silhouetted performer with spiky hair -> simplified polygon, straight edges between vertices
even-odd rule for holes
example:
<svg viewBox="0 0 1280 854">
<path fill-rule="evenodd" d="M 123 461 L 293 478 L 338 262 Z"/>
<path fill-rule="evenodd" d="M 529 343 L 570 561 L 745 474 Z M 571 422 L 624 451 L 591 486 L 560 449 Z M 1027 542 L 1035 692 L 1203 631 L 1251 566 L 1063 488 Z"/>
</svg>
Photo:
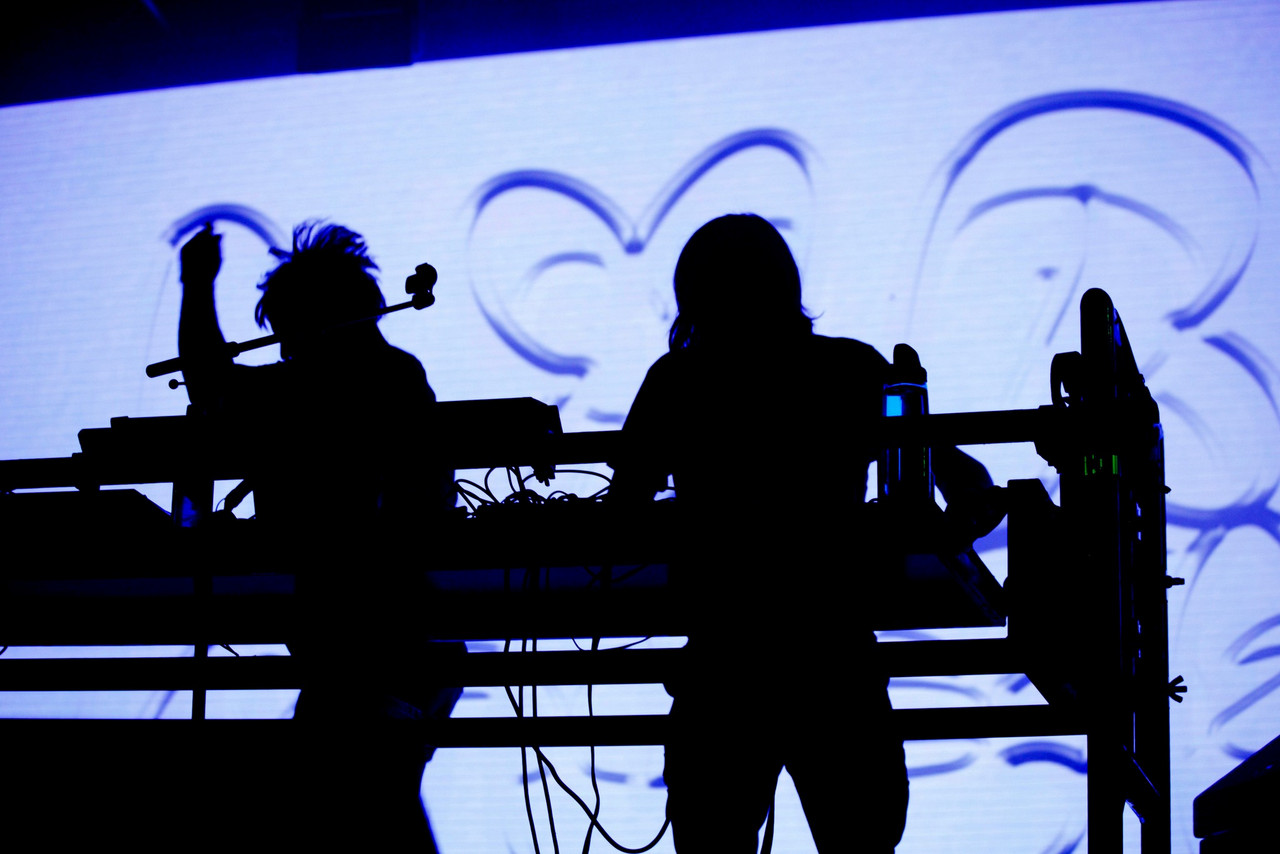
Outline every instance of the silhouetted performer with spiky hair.
<svg viewBox="0 0 1280 854">
<path fill-rule="evenodd" d="M 297 584 L 300 623 L 289 645 L 305 680 L 295 713 L 315 742 L 297 773 L 298 833 L 334 843 L 412 843 L 419 850 L 436 850 L 418 792 L 431 747 L 402 737 L 407 728 L 387 723 L 396 719 L 449 715 L 459 690 L 429 685 L 432 658 L 459 653 L 459 645 L 429 644 L 421 639 L 423 596 L 420 571 L 403 559 L 405 543 L 425 542 L 431 515 L 453 506 L 452 473 L 431 459 L 431 420 L 435 396 L 418 359 L 386 342 L 372 316 L 385 307 L 362 236 L 342 226 L 305 223 L 294 230 L 292 249 L 262 281 L 256 319 L 280 337 L 281 362 L 255 367 L 234 364 L 226 348 L 214 306 L 214 281 L 221 264 L 220 237 L 207 225 L 181 249 L 183 295 L 178 346 L 191 401 L 232 431 L 248 434 L 257 524 L 269 530 Z"/>
<path fill-rule="evenodd" d="M 908 791 L 902 742 L 892 727 L 886 677 L 874 664 L 869 604 L 860 597 L 859 576 L 877 571 L 874 536 L 860 525 L 870 463 L 880 450 L 859 431 L 882 413 L 887 361 L 864 342 L 815 335 L 802 305 L 799 272 L 784 239 L 770 223 L 755 215 L 730 215 L 708 222 L 691 237 L 680 255 L 673 280 L 678 314 L 670 330 L 669 349 L 650 369 L 624 424 L 625 455 L 615 463 L 612 500 L 649 500 L 671 480 L 693 534 L 676 567 L 699 623 L 690 635 L 688 675 L 671 683 L 673 736 L 666 747 L 667 810 L 680 852 L 754 852 L 783 766 L 792 775 L 819 851 L 892 852 L 904 831 Z M 952 448 L 940 455 L 977 488 L 991 485 L 981 465 Z"/>
<path fill-rule="evenodd" d="M 179 348 L 191 402 L 214 413 L 254 419 L 259 426 L 260 472 L 254 479 L 255 504 L 260 517 L 274 522 L 302 523 L 325 516 L 362 522 L 410 521 L 424 511 L 454 504 L 450 473 L 409 449 L 420 448 L 435 396 L 418 359 L 386 342 L 372 316 L 386 306 L 373 272 L 376 268 L 360 235 L 342 226 L 305 223 L 295 230 L 293 248 L 258 286 L 262 293 L 255 319 L 280 337 L 281 362 L 257 367 L 235 365 L 227 353 L 214 306 L 213 283 L 221 263 L 219 237 L 206 226 L 182 250 L 183 299 L 179 328 Z"/>
</svg>

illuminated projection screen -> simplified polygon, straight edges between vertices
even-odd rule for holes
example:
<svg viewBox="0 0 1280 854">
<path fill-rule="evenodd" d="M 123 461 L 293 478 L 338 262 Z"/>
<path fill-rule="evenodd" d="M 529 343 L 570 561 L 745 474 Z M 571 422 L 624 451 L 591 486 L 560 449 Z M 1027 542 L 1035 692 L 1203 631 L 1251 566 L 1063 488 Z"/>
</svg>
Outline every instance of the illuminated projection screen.
<svg viewBox="0 0 1280 854">
<path fill-rule="evenodd" d="M 1093 285 L 1111 293 L 1163 415 L 1168 460 L 1170 573 L 1188 580 L 1170 593 L 1171 667 L 1191 688 L 1172 713 L 1174 851 L 1192 853 L 1191 798 L 1278 732 L 1280 639 L 1280 415 L 1274 393 L 1280 385 L 1280 198 L 1272 165 L 1280 160 L 1280 6 L 1266 2 L 1165 2 L 974 15 L 677 40 L 437 62 L 403 68 L 269 79 L 0 109 L 0 230 L 5 242 L 0 299 L 0 457 L 63 457 L 77 450 L 77 432 L 117 417 L 181 414 L 186 396 L 144 376 L 143 365 L 176 355 L 178 246 L 208 218 L 225 237 L 217 307 L 228 340 L 253 339 L 256 285 L 294 223 L 321 217 L 364 233 L 393 303 L 413 265 L 429 260 L 441 271 L 435 308 L 386 318 L 385 336 L 421 359 L 441 400 L 531 396 L 559 405 L 566 431 L 618 427 L 647 368 L 664 350 L 673 307 L 670 278 L 679 249 L 698 225 L 725 212 L 756 211 L 776 224 L 795 250 L 818 333 L 861 338 L 887 355 L 898 341 L 912 342 L 929 372 L 933 412 L 1029 408 L 1048 402 L 1051 355 L 1079 348 L 1077 301 Z M 1085 852 L 1088 844 L 1083 737 L 910 743 L 911 800 L 903 852 Z M 517 750 L 442 750 L 428 767 L 422 789 L 442 851 L 532 851 Z M 645 844 L 663 823 L 661 748 L 602 749 L 598 758 L 606 827 L 627 846 Z M 184 716 L 190 696 L 0 694 L 3 716 Z M 898 706 L 1040 702 L 1020 677 L 895 681 Z M 973 447 L 996 479 L 1055 475 L 1028 447 Z M 210 714 L 289 717 L 293 695 L 211 698 Z M 656 686 L 600 693 L 598 713 L 665 711 L 670 698 Z M 794 793 L 782 785 L 776 851 L 812 850 Z M 503 691 L 467 691 L 456 715 L 509 714 Z M 548 751 L 574 787 L 589 794 L 586 749 Z M 554 792 L 559 838 L 582 840 L 587 824 L 569 800 Z M 547 688 L 542 713 L 585 712 L 585 691 Z M 1003 576 L 1002 530 L 979 546 L 996 575 Z"/>
</svg>

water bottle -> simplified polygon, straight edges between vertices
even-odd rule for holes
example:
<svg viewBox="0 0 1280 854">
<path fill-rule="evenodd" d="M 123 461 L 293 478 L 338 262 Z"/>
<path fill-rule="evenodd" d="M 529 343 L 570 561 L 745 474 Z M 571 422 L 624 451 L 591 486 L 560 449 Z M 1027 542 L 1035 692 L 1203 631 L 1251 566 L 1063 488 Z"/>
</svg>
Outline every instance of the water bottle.
<svg viewBox="0 0 1280 854">
<path fill-rule="evenodd" d="M 931 465 L 931 454 L 928 446 L 914 445 L 903 447 L 888 447 L 881 453 L 878 469 L 878 496 L 880 501 L 909 505 L 934 502 L 934 483 Z M 918 355 L 909 345 L 901 343 L 895 346 L 893 363 L 890 367 L 884 387 L 884 416 L 891 418 L 928 414 L 927 375 L 920 363 Z"/>
</svg>

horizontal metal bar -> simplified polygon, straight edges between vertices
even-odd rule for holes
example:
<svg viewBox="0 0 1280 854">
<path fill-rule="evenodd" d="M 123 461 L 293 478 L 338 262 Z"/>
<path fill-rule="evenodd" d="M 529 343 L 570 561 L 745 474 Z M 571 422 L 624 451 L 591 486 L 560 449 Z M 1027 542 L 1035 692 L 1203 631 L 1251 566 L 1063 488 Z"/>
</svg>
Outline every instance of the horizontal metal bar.
<svg viewBox="0 0 1280 854">
<path fill-rule="evenodd" d="M 368 737 L 424 742 L 441 747 L 481 747 L 627 745 L 661 745 L 668 739 L 670 723 L 667 715 L 619 715 L 613 716 L 466 718 L 413 721 L 388 721 L 375 725 L 361 724 Z M 262 739 L 278 749 L 293 741 L 312 737 L 318 727 L 332 729 L 332 721 L 316 726 L 292 720 L 152 721 L 84 719 L 50 720 L 0 719 L 0 737 L 7 741 L 20 737 L 25 744 L 38 737 L 61 741 L 70 736 L 117 743 L 130 738 L 143 745 L 190 740 L 206 744 L 230 737 L 243 750 L 255 739 Z M 893 722 L 906 740 L 930 740 L 1011 736 L 1019 737 L 1075 734 L 1084 731 L 1080 719 L 1045 706 L 996 707 L 899 710 L 893 713 Z"/>
<path fill-rule="evenodd" d="M 303 681 L 297 660 L 285 655 L 199 658 L 0 659 L 0 691 L 69 690 L 188 690 L 200 687 L 212 690 L 299 687 Z M 618 684 L 660 683 L 676 677 L 683 666 L 684 649 L 583 650 L 487 653 L 424 659 L 422 679 L 435 684 L 455 684 L 471 686 Z M 902 677 L 977 674 L 1022 673 L 1027 669 L 1018 648 L 1005 639 L 889 642 L 877 644 L 874 651 L 888 674 Z"/>
<path fill-rule="evenodd" d="M 288 656 L 246 656 L 207 658 L 0 659 L 0 691 L 61 691 L 237 689 L 252 690 L 301 687 L 305 677 L 298 660 Z M 475 686 L 532 685 L 634 684 L 659 683 L 678 671 L 683 650 L 679 649 L 482 653 L 426 659 L 420 677 L 424 683 Z M 406 679 L 403 671 L 392 674 L 398 682 Z M 370 661 L 366 673 L 379 665 Z"/>
<path fill-rule="evenodd" d="M 288 656 L 245 656 L 206 658 L 124 658 L 30 659 L 0 658 L 0 691 L 193 690 L 266 689 L 302 686 L 304 678 L 297 660 Z M 684 649 L 581 650 L 473 654 L 423 659 L 421 678 L 424 682 L 473 686 L 532 685 L 635 684 L 658 683 L 674 679 L 683 667 Z M 1003 639 L 960 641 L 915 641 L 876 644 L 876 652 L 888 673 L 898 676 L 1022 673 L 1016 649 Z M 368 669 L 379 666 L 378 660 L 369 660 Z M 399 682 L 406 675 L 399 671 L 393 675 Z"/>
<path fill-rule="evenodd" d="M 422 722 L 428 741 L 438 746 L 552 746 L 664 744 L 669 725 L 664 715 L 632 716 L 532 718 L 462 718 Z M 1021 706 L 898 710 L 893 713 L 894 726 L 905 740 L 935 740 L 1001 737 L 1029 737 L 1082 734 L 1085 730 L 1082 717 L 1044 706 Z M 857 724 L 852 718 L 845 736 L 854 736 Z M 732 723 L 732 715 L 726 717 L 726 724 Z"/>
<path fill-rule="evenodd" d="M 876 644 L 876 654 L 881 660 L 887 672 L 895 676 L 936 676 L 945 675 L 1025 673 L 1025 664 L 1017 646 L 1004 638 L 972 640 L 941 640 L 885 642 Z"/>
<path fill-rule="evenodd" d="M 1083 715 L 1045 705 L 896 710 L 893 718 L 905 740 L 928 740 L 1001 737 L 1021 737 L 1082 734 L 1086 732 Z"/>
<path fill-rule="evenodd" d="M 1065 416 L 1065 410 L 1048 407 L 1035 409 L 934 414 L 880 419 L 868 432 L 875 442 L 885 447 L 891 447 L 899 443 L 919 443 L 938 446 L 1033 442 L 1042 437 L 1054 426 L 1053 422 Z"/>
<path fill-rule="evenodd" d="M 120 458 L 84 453 L 69 457 L 0 461 L 0 490 L 169 482 L 199 475 L 220 479 L 245 477 L 243 456 L 205 423 L 170 417 L 165 419 L 131 419 L 121 429 L 134 430 L 133 445 L 142 445 L 139 436 L 157 436 L 154 453 L 137 448 Z M 887 447 L 903 443 L 922 443 L 934 445 L 961 445 L 1033 442 L 1054 427 L 1053 422 L 1069 415 L 1063 409 L 1045 406 L 1037 409 L 937 414 L 878 419 L 862 426 L 864 440 Z M 443 463 L 455 468 L 468 469 L 541 461 L 558 465 L 605 463 L 617 458 L 623 434 L 615 430 L 514 438 L 498 447 L 468 447 L 465 441 L 456 449 L 443 449 Z M 178 463 L 161 449 L 178 434 L 191 437 L 185 442 L 184 457 Z"/>
</svg>

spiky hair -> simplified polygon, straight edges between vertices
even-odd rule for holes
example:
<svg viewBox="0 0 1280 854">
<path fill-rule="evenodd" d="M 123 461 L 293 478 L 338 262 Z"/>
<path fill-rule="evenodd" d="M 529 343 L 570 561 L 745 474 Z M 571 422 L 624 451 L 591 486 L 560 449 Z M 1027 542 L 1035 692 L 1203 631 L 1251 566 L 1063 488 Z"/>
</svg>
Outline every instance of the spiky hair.
<svg viewBox="0 0 1280 854">
<path fill-rule="evenodd" d="M 283 260 L 257 286 L 263 292 L 254 315 L 260 327 L 275 326 L 282 316 L 305 317 L 315 323 L 329 325 L 372 315 L 387 307 L 373 272 L 378 270 L 361 235 L 343 226 L 308 220 L 294 228 L 292 251 L 280 254 Z"/>
</svg>

